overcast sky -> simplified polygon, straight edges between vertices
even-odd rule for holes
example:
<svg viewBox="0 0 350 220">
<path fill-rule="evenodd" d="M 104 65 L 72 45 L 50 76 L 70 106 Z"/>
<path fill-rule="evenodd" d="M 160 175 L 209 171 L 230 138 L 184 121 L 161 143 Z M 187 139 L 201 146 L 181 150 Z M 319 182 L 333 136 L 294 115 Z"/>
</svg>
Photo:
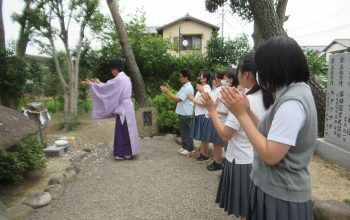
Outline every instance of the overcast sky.
<svg viewBox="0 0 350 220">
<path fill-rule="evenodd" d="M 350 38 L 350 0 L 309 0 L 305 1 L 297 0 L 289 0 L 286 13 L 290 17 L 284 26 L 289 36 L 294 38 L 301 46 L 321 45 L 325 46 L 329 44 L 335 39 Z M 210 13 L 205 10 L 205 0 L 120 0 L 120 6 L 123 19 L 126 21 L 134 14 L 137 8 L 145 10 L 146 16 L 146 25 L 151 26 L 161 26 L 186 15 L 187 12 L 192 16 L 218 26 L 222 28 L 222 12 Z M 233 15 L 227 5 L 224 9 L 224 21 L 223 26 L 224 36 L 232 38 L 242 33 L 246 33 L 250 36 L 253 31 L 253 25 L 241 20 L 237 15 Z M 3 11 L 6 39 L 9 42 L 17 39 L 18 35 L 18 25 L 11 21 L 10 16 L 13 12 L 20 12 L 23 7 L 23 0 L 3 0 Z M 105 0 L 101 0 L 101 9 L 104 14 L 110 14 Z M 27 53 L 34 54 L 38 53 L 35 48 L 29 46 Z"/>
</svg>

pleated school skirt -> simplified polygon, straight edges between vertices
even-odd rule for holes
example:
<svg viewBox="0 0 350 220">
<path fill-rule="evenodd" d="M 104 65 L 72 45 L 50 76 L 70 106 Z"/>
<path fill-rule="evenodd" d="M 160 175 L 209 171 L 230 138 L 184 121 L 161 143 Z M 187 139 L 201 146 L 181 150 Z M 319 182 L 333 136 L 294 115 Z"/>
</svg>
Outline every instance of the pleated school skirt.
<svg viewBox="0 0 350 220">
<path fill-rule="evenodd" d="M 213 121 L 209 118 L 205 118 L 204 121 L 203 130 L 201 140 L 208 143 L 212 143 L 217 144 L 223 146 L 224 146 L 225 143 L 222 141 L 220 137 L 217 133 L 214 126 Z"/>
<path fill-rule="evenodd" d="M 309 220 L 313 220 L 312 200 L 303 203 L 291 202 L 286 201 L 282 200 L 272 197 L 265 193 L 258 187 L 252 182 L 250 189 L 248 205 L 249 212 L 246 220 Z"/>
<path fill-rule="evenodd" d="M 204 127 L 205 121 L 206 119 L 204 114 L 200 115 L 198 115 L 194 117 L 192 121 L 190 133 L 190 137 L 196 140 L 201 141 L 202 141 L 203 133 L 205 132 Z"/>
<path fill-rule="evenodd" d="M 223 141 L 218 133 L 215 128 L 213 121 L 209 118 L 209 119 L 204 126 L 204 129 L 208 132 L 207 141 L 209 143 L 211 143 L 223 146 L 227 145 L 227 143 Z"/>
<path fill-rule="evenodd" d="M 226 160 L 225 160 L 217 192 L 216 199 L 216 203 L 219 203 L 219 207 L 223 208 L 225 212 L 229 215 L 233 214 L 237 217 L 246 217 L 248 213 L 248 199 L 249 187 L 251 182 L 250 177 L 250 173 L 252 168 L 252 164 L 236 164 L 234 159 L 232 163 Z"/>
</svg>

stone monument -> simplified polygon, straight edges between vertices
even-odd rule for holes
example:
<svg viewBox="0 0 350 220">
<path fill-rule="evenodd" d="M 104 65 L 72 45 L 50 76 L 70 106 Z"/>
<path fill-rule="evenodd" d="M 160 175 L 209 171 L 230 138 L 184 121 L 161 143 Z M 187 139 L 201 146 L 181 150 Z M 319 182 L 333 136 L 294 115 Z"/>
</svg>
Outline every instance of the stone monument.
<svg viewBox="0 0 350 220">
<path fill-rule="evenodd" d="M 338 53 L 330 56 L 328 68 L 328 80 L 326 104 L 325 123 L 324 139 L 318 139 L 316 152 L 325 158 L 342 166 L 350 169 L 350 53 Z"/>
<path fill-rule="evenodd" d="M 140 137 L 147 137 L 156 135 L 158 133 L 157 118 L 158 113 L 157 109 L 152 107 L 147 107 L 149 108 L 139 108 L 136 112 L 136 117 L 138 132 Z"/>
</svg>

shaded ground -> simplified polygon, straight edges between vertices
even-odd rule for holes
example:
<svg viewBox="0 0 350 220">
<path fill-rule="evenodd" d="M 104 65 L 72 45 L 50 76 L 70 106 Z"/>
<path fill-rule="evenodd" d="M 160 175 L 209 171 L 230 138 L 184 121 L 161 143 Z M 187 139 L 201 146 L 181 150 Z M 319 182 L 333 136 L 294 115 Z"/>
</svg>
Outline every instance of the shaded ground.
<svg viewBox="0 0 350 220">
<path fill-rule="evenodd" d="M 75 131 L 67 132 L 58 130 L 58 121 L 54 119 L 50 124 L 48 131 L 49 144 L 61 136 L 72 136 L 76 137 L 73 148 L 61 158 L 52 158 L 47 160 L 47 168 L 31 175 L 27 181 L 21 184 L 0 188 L 0 199 L 8 206 L 19 204 L 28 193 L 45 190 L 49 178 L 62 173 L 65 168 L 70 164 L 70 159 L 80 154 L 84 148 L 90 148 L 99 143 L 106 143 L 107 147 L 95 150 L 83 163 L 82 172 L 75 183 L 69 185 L 67 191 L 62 198 L 43 208 L 39 209 L 32 219 L 44 219 L 48 212 L 52 214 L 51 219 L 74 219 L 73 212 L 81 215 L 83 219 L 94 219 L 98 218 L 113 219 L 117 212 L 123 220 L 129 215 L 129 211 L 133 212 L 132 219 L 151 219 L 150 215 L 161 220 L 165 217 L 162 213 L 167 213 L 167 218 L 224 219 L 228 217 L 213 203 L 218 182 L 217 176 L 219 172 L 209 172 L 205 170 L 206 163 L 198 163 L 189 158 L 181 156 L 176 154 L 177 144 L 156 140 L 142 140 L 142 154 L 134 161 L 124 161 L 120 163 L 112 160 L 110 144 L 113 140 L 114 120 L 90 121 L 89 116 L 84 114 L 81 125 Z M 325 161 L 316 154 L 309 168 L 313 177 L 313 195 L 322 200 L 331 199 L 342 201 L 350 198 L 350 171 Z M 66 218 L 59 217 L 66 213 Z M 184 212 L 184 216 L 178 214 Z"/>
</svg>

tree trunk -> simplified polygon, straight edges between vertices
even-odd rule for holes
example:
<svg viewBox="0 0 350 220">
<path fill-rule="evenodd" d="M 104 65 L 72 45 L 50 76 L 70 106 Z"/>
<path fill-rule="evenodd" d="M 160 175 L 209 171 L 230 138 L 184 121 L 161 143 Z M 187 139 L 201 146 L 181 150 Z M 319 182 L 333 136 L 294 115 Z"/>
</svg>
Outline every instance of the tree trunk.
<svg viewBox="0 0 350 220">
<path fill-rule="evenodd" d="M 17 44 L 16 53 L 18 57 L 24 57 L 29 40 L 29 33 L 27 29 L 28 28 L 21 25 L 20 28 L 20 33 L 19 38 L 17 42 Z"/>
<path fill-rule="evenodd" d="M 284 35 L 287 36 L 287 35 L 283 28 L 283 22 L 281 22 L 275 10 L 274 6 L 273 1 L 269 0 L 248 0 L 252 12 L 254 16 L 254 20 L 256 23 L 263 39 L 266 40 L 274 36 Z"/>
<path fill-rule="evenodd" d="M 68 125 L 72 122 L 71 115 L 69 114 L 70 110 L 69 111 L 70 107 L 70 89 L 69 87 L 65 87 L 63 90 L 64 94 L 63 99 L 64 97 L 64 126 L 66 129 Z"/>
<path fill-rule="evenodd" d="M 317 111 L 318 121 L 318 136 L 323 138 L 324 134 L 325 114 L 326 98 L 326 93 L 315 79 L 315 74 L 311 73 L 310 75 L 309 84 L 312 90 L 313 96 L 314 94 L 315 103 Z"/>
<path fill-rule="evenodd" d="M 254 48 L 255 50 L 261 45 L 264 43 L 264 39 L 263 38 L 255 21 L 254 22 L 254 31 L 252 35 L 252 37 L 254 41 Z"/>
<path fill-rule="evenodd" d="M 285 15 L 286 7 L 287 9 L 288 0 L 278 0 L 278 3 L 276 8 L 276 12 L 279 19 L 282 24 L 283 27 L 284 22 L 287 21 L 288 17 L 286 16 Z"/>
<path fill-rule="evenodd" d="M 31 0 L 26 0 L 25 3 L 25 7 L 21 16 L 18 22 L 19 22 L 20 26 L 19 37 L 17 43 L 16 53 L 18 57 L 24 57 L 29 40 L 30 30 L 28 19 L 28 16 L 30 16 L 31 12 L 30 10 Z"/>
<path fill-rule="evenodd" d="M 5 36 L 4 26 L 3 21 L 2 6 L 3 2 L 4 1 L 0 0 L 0 50 L 5 51 L 6 51 Z"/>
<path fill-rule="evenodd" d="M 76 72 L 74 68 L 73 67 L 72 73 L 72 77 L 70 85 L 70 104 L 69 113 L 70 117 L 68 117 L 72 120 L 70 122 L 71 124 L 76 116 L 77 116 L 78 112 L 78 85 L 76 82 Z"/>
<path fill-rule="evenodd" d="M 129 44 L 128 39 L 127 32 L 124 26 L 123 21 L 119 13 L 117 2 L 114 0 L 106 0 L 109 7 L 117 32 L 119 36 L 120 43 L 122 47 L 124 56 L 125 55 L 127 68 L 130 72 L 131 82 L 132 80 L 138 107 L 148 107 L 148 101 L 147 97 L 144 83 L 139 69 L 136 62 L 132 49 Z"/>
</svg>

